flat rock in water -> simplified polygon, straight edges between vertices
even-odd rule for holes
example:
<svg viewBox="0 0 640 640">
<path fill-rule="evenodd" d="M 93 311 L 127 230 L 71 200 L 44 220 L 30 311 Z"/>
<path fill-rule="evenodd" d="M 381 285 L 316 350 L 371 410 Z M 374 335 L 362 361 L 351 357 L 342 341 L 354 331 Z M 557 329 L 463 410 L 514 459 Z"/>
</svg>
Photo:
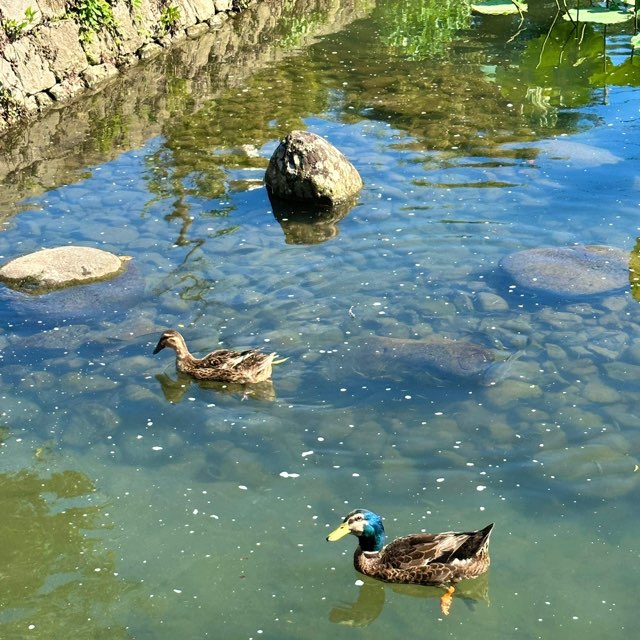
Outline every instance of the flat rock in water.
<svg viewBox="0 0 640 640">
<path fill-rule="evenodd" d="M 453 379 L 476 379 L 479 383 L 488 382 L 487 376 L 493 365 L 508 360 L 500 352 L 469 341 L 458 340 L 437 336 L 422 340 L 387 338 L 373 336 L 362 343 L 358 352 L 356 369 L 366 375 L 386 375 L 414 373 L 425 373 L 436 378 Z"/>
<path fill-rule="evenodd" d="M 12 260 L 0 268 L 0 279 L 11 288 L 28 293 L 37 294 L 76 285 L 99 281 L 111 278 L 122 272 L 125 268 L 126 260 L 106 251 L 90 247 L 76 246 L 67 246 L 41 250 Z"/>
<path fill-rule="evenodd" d="M 278 199 L 293 200 L 330 206 L 347 201 L 355 196 L 364 185 L 357 170 L 341 152 L 322 137 L 306 131 L 291 131 L 276 149 L 271 158 L 265 174 L 265 183 L 270 195 Z"/>
<path fill-rule="evenodd" d="M 0 320 L 12 324 L 27 324 L 36 323 L 42 328 L 55 324 L 66 323 L 75 324 L 95 320 L 120 319 L 145 298 L 146 290 L 144 279 L 130 262 L 124 272 L 116 278 L 88 282 L 82 286 L 69 286 L 62 288 L 46 290 L 35 295 L 8 287 L 0 287 Z"/>
<path fill-rule="evenodd" d="M 502 267 L 519 286 L 554 295 L 572 297 L 600 294 L 622 289 L 629 285 L 630 252 L 612 247 L 596 245 L 580 245 L 571 247 L 541 248 L 522 251 L 511 254 L 502 261 Z"/>
</svg>

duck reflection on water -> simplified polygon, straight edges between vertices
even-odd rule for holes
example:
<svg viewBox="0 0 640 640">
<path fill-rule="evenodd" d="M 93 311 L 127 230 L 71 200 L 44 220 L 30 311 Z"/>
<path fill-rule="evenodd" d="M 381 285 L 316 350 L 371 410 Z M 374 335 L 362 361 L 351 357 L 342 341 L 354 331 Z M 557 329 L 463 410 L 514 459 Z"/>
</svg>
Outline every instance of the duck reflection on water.
<svg viewBox="0 0 640 640">
<path fill-rule="evenodd" d="M 358 587 L 358 594 L 356 600 L 352 603 L 344 603 L 334 606 L 329 613 L 329 619 L 331 623 L 355 627 L 366 627 L 378 618 L 383 611 L 388 590 L 406 596 L 417 598 L 441 600 L 442 592 L 441 588 L 421 585 L 383 583 L 373 578 L 362 576 L 360 580 L 364 583 Z M 456 601 L 463 601 L 472 611 L 480 602 L 489 606 L 489 574 L 484 574 L 476 579 L 461 581 L 456 587 Z"/>
<path fill-rule="evenodd" d="M 272 402 L 276 400 L 275 386 L 271 380 L 249 384 L 232 383 L 207 380 L 196 380 L 186 374 L 178 373 L 175 380 L 165 373 L 154 376 L 160 384 L 164 396 L 167 401 L 176 404 L 180 403 L 184 398 L 192 384 L 196 384 L 202 390 L 210 390 L 222 393 L 239 395 L 242 400 L 249 399 Z"/>
</svg>

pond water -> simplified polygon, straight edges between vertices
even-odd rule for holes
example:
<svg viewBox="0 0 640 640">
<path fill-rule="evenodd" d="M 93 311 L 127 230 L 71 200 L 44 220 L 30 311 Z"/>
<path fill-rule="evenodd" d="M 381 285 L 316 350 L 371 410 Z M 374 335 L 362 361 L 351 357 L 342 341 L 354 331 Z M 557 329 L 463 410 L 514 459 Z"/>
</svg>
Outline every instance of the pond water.
<svg viewBox="0 0 640 640">
<path fill-rule="evenodd" d="M 556 16 L 556 2 L 539 2 L 524 16 L 473 16 L 463 1 L 383 0 L 343 3 L 350 10 L 279 2 L 278 24 L 259 38 L 263 62 L 224 75 L 219 57 L 205 58 L 200 77 L 182 82 L 174 52 L 161 62 L 168 77 L 162 104 L 134 144 L 131 123 L 151 111 L 143 102 L 126 114 L 109 112 L 110 88 L 77 107 L 93 115 L 91 133 L 67 153 L 47 189 L 33 189 L 33 168 L 7 173 L 5 185 L 16 192 L 0 233 L 1 261 L 44 247 L 82 243 L 131 256 L 132 288 L 117 295 L 80 293 L 51 302 L 0 297 L 2 567 L 0 635 L 10 638 L 302 638 L 399 637 L 628 638 L 636 626 L 638 540 L 640 311 L 631 286 L 589 298 L 552 297 L 516 286 L 500 267 L 501 259 L 521 249 L 602 244 L 634 252 L 639 231 L 640 66 L 630 51 L 631 26 L 574 25 Z M 359 506 L 381 513 L 390 537 L 421 531 L 470 530 L 494 522 L 491 570 L 484 579 L 461 585 L 448 617 L 439 612 L 440 589 L 360 582 L 351 562 L 355 538 L 328 545 L 324 538 L 348 511 Z M 325 136 L 353 161 L 366 183 L 357 204 L 341 218 L 314 222 L 274 210 L 261 183 L 266 165 L 282 134 L 299 127 Z M 195 354 L 217 348 L 259 346 L 289 359 L 274 370 L 273 386 L 221 388 L 177 380 L 171 351 L 151 352 L 165 328 L 178 328 Z M 412 358 L 371 359 L 371 337 L 422 340 L 444 337 L 496 349 L 505 357 L 476 379 L 423 371 Z M 144 68 L 130 70 L 130 85 L 146 83 Z M 233 25 L 252 24 L 262 2 Z"/>
</svg>

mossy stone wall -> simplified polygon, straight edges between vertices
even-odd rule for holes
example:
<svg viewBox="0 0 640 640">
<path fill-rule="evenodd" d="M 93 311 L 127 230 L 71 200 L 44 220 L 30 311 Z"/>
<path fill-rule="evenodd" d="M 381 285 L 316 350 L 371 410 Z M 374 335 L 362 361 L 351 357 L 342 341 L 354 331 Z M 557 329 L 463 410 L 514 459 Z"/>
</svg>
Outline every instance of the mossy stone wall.
<svg viewBox="0 0 640 640">
<path fill-rule="evenodd" d="M 58 103 L 70 101 L 80 93 L 99 86 L 120 73 L 121 69 L 154 56 L 178 40 L 199 35 L 210 29 L 219 27 L 221 23 L 257 0 L 0 0 L 0 133 L 28 117 L 32 117 Z"/>
</svg>

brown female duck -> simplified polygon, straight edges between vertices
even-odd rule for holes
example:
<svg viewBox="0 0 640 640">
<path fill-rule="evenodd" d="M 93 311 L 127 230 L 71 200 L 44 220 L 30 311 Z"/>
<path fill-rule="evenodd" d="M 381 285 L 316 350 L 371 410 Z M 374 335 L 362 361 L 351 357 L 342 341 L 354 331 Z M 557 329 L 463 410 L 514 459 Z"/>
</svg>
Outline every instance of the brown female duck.
<svg viewBox="0 0 640 640">
<path fill-rule="evenodd" d="M 354 555 L 354 566 L 360 573 L 389 582 L 440 586 L 448 589 L 440 601 L 443 613 L 448 614 L 454 590 L 454 584 L 464 579 L 475 578 L 486 572 L 490 564 L 488 548 L 493 523 L 478 531 L 461 533 L 449 532 L 434 534 L 415 534 L 401 537 L 385 545 L 385 533 L 381 517 L 369 510 L 357 509 L 347 515 L 341 525 L 327 536 L 327 541 L 335 541 L 350 533 L 358 537 L 359 543 Z"/>
<path fill-rule="evenodd" d="M 167 330 L 162 335 L 153 353 L 156 354 L 166 347 L 174 349 L 176 353 L 176 369 L 181 372 L 200 380 L 210 380 L 234 383 L 256 383 L 268 380 L 272 374 L 272 365 L 281 363 L 284 359 L 276 361 L 277 353 L 264 354 L 258 348 L 239 351 L 223 349 L 214 351 L 201 358 L 194 357 L 189 351 L 182 335 L 177 330 Z"/>
</svg>

